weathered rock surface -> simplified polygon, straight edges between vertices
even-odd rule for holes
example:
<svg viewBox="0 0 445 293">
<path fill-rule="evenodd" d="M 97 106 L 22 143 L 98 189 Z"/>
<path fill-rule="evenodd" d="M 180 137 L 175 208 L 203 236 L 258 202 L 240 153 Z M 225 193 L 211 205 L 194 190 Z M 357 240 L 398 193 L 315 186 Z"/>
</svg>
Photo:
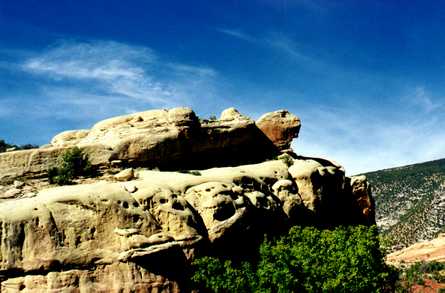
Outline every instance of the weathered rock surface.
<svg viewBox="0 0 445 293">
<path fill-rule="evenodd" d="M 51 148 L 13 152 L 1 157 L 0 165 L 5 167 L 2 174 L 12 174 L 10 179 L 22 174 L 44 174 L 45 169 L 62 151 L 74 146 L 82 148 L 94 163 L 111 172 L 97 178 L 77 180 L 77 185 L 56 187 L 37 183 L 40 179 L 24 180 L 19 184 L 12 181 L 1 188 L 0 192 L 13 198 L 0 200 L 0 284 L 2 292 L 168 292 L 189 291 L 187 268 L 194 256 L 204 252 L 223 255 L 244 255 L 252 253 L 252 247 L 262 240 L 265 233 L 279 233 L 296 224 L 331 226 L 341 224 L 374 224 L 374 208 L 369 186 L 364 176 L 347 178 L 342 167 L 334 162 L 323 159 L 283 155 L 274 160 L 264 160 L 286 149 L 295 135 L 296 119 L 290 113 L 279 111 L 284 126 L 266 128 L 283 134 L 272 141 L 251 120 L 232 108 L 224 111 L 217 121 L 199 121 L 190 109 L 179 108 L 171 110 L 155 110 L 109 119 L 98 123 L 90 130 L 64 132 L 53 139 Z M 178 172 L 165 170 L 191 162 L 198 157 L 205 163 L 215 168 Z M 157 166 L 165 171 L 151 170 L 147 167 Z M 288 135 L 284 129 L 294 129 Z M 21 197 L 14 198 L 16 191 Z M 256 164 L 244 164 L 251 161 Z"/>
<path fill-rule="evenodd" d="M 241 249 L 240 239 L 247 247 L 255 239 L 262 238 L 263 233 L 302 221 L 309 221 L 303 217 L 313 212 L 312 220 L 322 224 L 341 222 L 352 223 L 358 220 L 352 216 L 356 211 L 342 211 L 340 204 L 331 205 L 335 212 L 322 215 L 322 208 L 331 202 L 345 203 L 344 176 L 330 177 L 332 185 L 325 185 L 321 194 L 317 188 L 303 189 L 308 185 L 307 176 L 294 177 L 294 167 L 300 165 L 313 165 L 312 159 L 297 159 L 290 168 L 280 160 L 236 167 L 216 168 L 200 171 L 200 175 L 144 170 L 138 170 L 138 179 L 124 183 L 134 186 L 133 192 L 129 192 L 126 186 L 119 182 L 99 181 L 95 183 L 51 188 L 40 191 L 35 197 L 10 200 L 0 204 L 0 275 L 4 276 L 3 287 L 42 290 L 53 288 L 82 288 L 87 291 L 103 288 L 133 290 L 132 288 L 152 288 L 159 287 L 169 291 L 180 290 L 182 280 L 176 276 L 172 279 L 166 278 L 166 272 L 154 273 L 150 267 L 157 265 L 150 260 L 168 256 L 172 262 L 185 263 L 191 251 L 200 247 L 212 248 L 213 242 L 222 254 L 238 253 L 237 248 Z M 321 165 L 316 172 L 330 167 Z M 371 195 L 362 193 L 362 197 Z"/>
<path fill-rule="evenodd" d="M 199 168 L 259 162 L 277 155 L 279 150 L 256 125 L 254 121 L 232 108 L 222 111 L 221 120 L 210 121 L 200 120 L 190 108 L 176 108 L 168 110 L 153 110 L 107 119 L 96 124 L 89 130 L 83 130 L 65 131 L 55 136 L 45 148 L 4 153 L 0 153 L 0 181 L 11 180 L 19 176 L 42 176 L 51 166 L 55 165 L 57 156 L 68 148 L 76 146 L 82 149 L 89 157 L 92 164 L 106 169 L 113 161 L 119 161 L 123 165 L 154 167 L 164 169 Z"/>
<path fill-rule="evenodd" d="M 134 172 L 133 168 L 130 168 L 123 170 L 118 173 L 114 175 L 114 178 L 118 181 L 128 181 L 134 177 Z"/>
<path fill-rule="evenodd" d="M 281 150 L 286 150 L 290 149 L 292 140 L 298 137 L 299 132 L 301 125 L 300 119 L 286 110 L 280 110 L 265 114 L 259 118 L 256 124 L 267 137 Z"/>
</svg>

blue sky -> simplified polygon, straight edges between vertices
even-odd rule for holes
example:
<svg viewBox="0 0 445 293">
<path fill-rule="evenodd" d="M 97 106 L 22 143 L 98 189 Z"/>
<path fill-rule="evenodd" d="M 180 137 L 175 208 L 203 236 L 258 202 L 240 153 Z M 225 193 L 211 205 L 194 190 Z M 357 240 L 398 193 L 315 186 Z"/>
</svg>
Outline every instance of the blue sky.
<svg viewBox="0 0 445 293">
<path fill-rule="evenodd" d="M 223 109 L 233 106 L 254 119 L 265 112 L 286 108 L 302 118 L 302 131 L 292 145 L 298 154 L 328 157 L 342 163 L 351 174 L 445 157 L 445 33 L 445 5 L 437 1 L 333 1 L 309 0 L 205 1 L 0 1 L 0 138 L 16 144 L 32 143 L 45 144 L 59 131 L 91 127 L 94 122 L 111 116 L 154 108 L 190 106 L 201 116 L 218 115 Z"/>
</svg>

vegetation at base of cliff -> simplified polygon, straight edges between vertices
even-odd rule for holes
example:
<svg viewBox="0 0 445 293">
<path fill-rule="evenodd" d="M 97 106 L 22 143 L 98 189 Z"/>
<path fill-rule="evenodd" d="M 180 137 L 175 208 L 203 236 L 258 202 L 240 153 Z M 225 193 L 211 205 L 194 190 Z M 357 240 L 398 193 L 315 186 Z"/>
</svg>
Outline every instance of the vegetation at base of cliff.
<svg viewBox="0 0 445 293">
<path fill-rule="evenodd" d="M 193 263 L 194 269 L 194 274 L 192 278 L 198 288 L 206 292 L 353 292 L 386 292 L 392 289 L 390 285 L 395 283 L 397 272 L 385 264 L 380 250 L 377 230 L 375 226 L 370 227 L 362 226 L 339 227 L 333 230 L 323 230 L 312 227 L 303 227 L 294 226 L 286 235 L 274 240 L 265 240 L 259 248 L 256 260 L 238 262 L 234 260 L 208 256 L 196 259 Z"/>
<path fill-rule="evenodd" d="M 94 176 L 94 170 L 89 160 L 87 155 L 82 152 L 79 148 L 75 147 L 74 148 L 67 150 L 62 154 L 58 158 L 57 166 L 49 169 L 48 172 L 48 177 L 49 183 L 54 184 L 63 185 L 72 184 L 72 180 L 79 177 L 90 177 Z"/>
<path fill-rule="evenodd" d="M 445 229 L 445 159 L 372 172 L 365 174 L 372 186 L 374 196 L 376 205 L 376 219 L 382 234 L 386 236 L 390 245 L 397 249 L 408 246 L 416 242 L 423 240 L 429 240 L 435 238 L 439 233 Z"/>
<path fill-rule="evenodd" d="M 21 150 L 37 148 L 39 147 L 36 145 L 30 144 L 18 145 L 6 143 L 2 138 L 0 141 L 0 153 L 5 152 L 9 149 L 17 150 Z"/>
<path fill-rule="evenodd" d="M 418 262 L 412 265 L 405 269 L 401 270 L 399 280 L 397 283 L 396 292 L 411 292 L 412 286 L 428 286 L 425 281 L 427 280 L 440 284 L 445 284 L 445 263 L 441 263 L 433 261 L 431 262 Z"/>
</svg>

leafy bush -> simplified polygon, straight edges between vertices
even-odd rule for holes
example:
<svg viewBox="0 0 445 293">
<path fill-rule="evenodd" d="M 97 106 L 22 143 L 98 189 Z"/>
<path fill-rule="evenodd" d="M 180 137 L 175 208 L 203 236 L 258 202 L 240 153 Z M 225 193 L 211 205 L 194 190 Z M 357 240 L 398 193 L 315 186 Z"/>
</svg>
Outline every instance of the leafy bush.
<svg viewBox="0 0 445 293">
<path fill-rule="evenodd" d="M 445 271 L 445 263 L 441 263 L 433 261 L 431 262 L 418 262 L 410 266 L 401 272 L 397 290 L 398 289 L 401 292 L 409 291 L 409 289 L 416 285 L 424 285 L 426 279 L 430 279 L 439 283 L 445 283 L 445 277 L 442 272 Z"/>
<path fill-rule="evenodd" d="M 285 165 L 289 167 L 293 165 L 294 163 L 294 159 L 288 154 L 282 154 L 276 157 L 277 160 L 281 160 Z"/>
<path fill-rule="evenodd" d="M 352 227 L 340 227 L 333 230 L 321 230 L 311 227 L 293 227 L 288 234 L 277 240 L 265 240 L 259 248 L 258 259 L 254 261 L 237 263 L 233 260 L 210 257 L 200 258 L 194 261 L 194 274 L 192 278 L 198 288 L 215 292 L 382 292 L 390 288 L 396 277 L 396 272 L 385 265 L 382 254 L 379 248 L 379 241 L 376 227 L 356 226 Z"/>
<path fill-rule="evenodd" d="M 80 149 L 76 147 L 67 150 L 62 154 L 58 157 L 57 163 L 57 167 L 50 168 L 48 171 L 48 176 L 50 184 L 54 184 L 62 185 L 71 184 L 73 179 L 77 178 L 81 176 L 90 177 L 94 175 L 94 171 L 91 164 L 88 159 L 87 155 L 82 153 Z"/>
</svg>

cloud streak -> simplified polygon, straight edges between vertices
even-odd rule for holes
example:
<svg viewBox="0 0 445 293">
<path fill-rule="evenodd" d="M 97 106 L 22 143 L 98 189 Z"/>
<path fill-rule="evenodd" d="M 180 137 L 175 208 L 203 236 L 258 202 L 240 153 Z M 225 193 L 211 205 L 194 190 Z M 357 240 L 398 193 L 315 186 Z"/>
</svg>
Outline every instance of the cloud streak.
<svg viewBox="0 0 445 293">
<path fill-rule="evenodd" d="M 242 41 L 247 42 L 263 47 L 268 48 L 286 56 L 293 61 L 300 64 L 305 66 L 314 70 L 318 69 L 325 65 L 321 62 L 313 58 L 307 54 L 305 54 L 301 47 L 294 39 L 283 33 L 275 32 L 270 32 L 265 34 L 261 36 L 254 36 L 237 29 L 224 29 L 218 28 L 216 31 L 230 37 L 235 38 Z"/>
<path fill-rule="evenodd" d="M 432 97 L 431 93 L 430 93 L 426 90 L 424 86 L 416 86 L 412 92 L 407 98 L 409 102 L 410 102 L 415 106 L 419 107 L 419 108 L 428 113 L 438 110 L 442 108 L 444 104 L 439 102 Z"/>
<path fill-rule="evenodd" d="M 190 105 L 198 93 L 193 91 L 198 89 L 197 84 L 207 87 L 211 85 L 213 80 L 217 75 L 216 71 L 208 67 L 203 67 L 185 64 L 173 63 L 160 59 L 152 49 L 144 47 L 130 46 L 115 42 L 107 42 L 62 43 L 30 58 L 23 63 L 22 67 L 25 72 L 31 73 L 38 77 L 52 80 L 50 87 L 54 87 L 56 93 L 66 81 L 70 82 L 73 86 L 62 86 L 77 90 L 82 100 L 82 96 L 89 96 L 99 103 L 110 96 L 116 96 L 123 100 L 127 99 L 126 103 L 139 102 L 144 102 L 153 107 L 171 107 L 179 105 Z M 161 72 L 169 72 L 168 76 L 161 78 Z M 47 85 L 45 92 L 53 95 Z M 195 89 L 188 88 L 188 84 L 193 84 Z M 76 104 L 75 97 L 71 98 L 72 103 Z M 68 102 L 66 97 L 62 97 L 64 103 Z"/>
<path fill-rule="evenodd" d="M 235 29 L 219 28 L 215 30 L 216 31 L 231 37 L 237 38 L 237 39 L 245 41 L 254 43 L 258 43 L 260 41 L 259 39 L 244 32 L 240 30 Z"/>
<path fill-rule="evenodd" d="M 420 115 L 414 118 L 404 117 L 389 117 L 382 113 L 369 109 L 365 111 L 352 107 L 343 109 L 328 107 L 318 108 L 302 109 L 302 129 L 300 137 L 294 142 L 293 146 L 297 153 L 307 155 L 320 156 L 334 159 L 345 166 L 348 174 L 354 174 L 386 168 L 400 166 L 418 162 L 443 158 L 445 154 L 445 132 L 437 115 Z"/>
</svg>

